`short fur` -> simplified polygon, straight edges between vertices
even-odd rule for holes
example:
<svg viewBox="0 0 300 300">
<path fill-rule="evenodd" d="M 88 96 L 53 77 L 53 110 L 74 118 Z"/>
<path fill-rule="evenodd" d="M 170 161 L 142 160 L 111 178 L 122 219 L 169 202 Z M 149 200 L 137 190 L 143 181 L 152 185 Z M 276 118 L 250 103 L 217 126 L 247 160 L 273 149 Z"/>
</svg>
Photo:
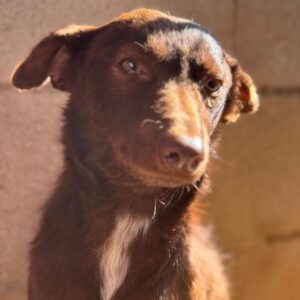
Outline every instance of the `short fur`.
<svg viewBox="0 0 300 300">
<path fill-rule="evenodd" d="M 208 165 L 215 150 L 215 132 L 220 121 L 234 122 L 242 112 L 254 112 L 258 106 L 258 100 L 252 80 L 224 50 L 209 32 L 194 22 L 151 10 L 139 9 L 122 15 L 102 27 L 81 26 L 73 25 L 51 34 L 40 42 L 16 69 L 12 79 L 13 84 L 20 89 L 28 89 L 39 86 L 49 77 L 54 87 L 69 93 L 70 98 L 64 113 L 63 142 L 65 149 L 65 166 L 56 189 L 45 205 L 39 231 L 31 246 L 29 282 L 29 300 L 186 300 L 229 300 L 228 287 L 220 257 L 211 240 L 210 234 L 201 223 L 198 198 L 209 190 Z M 208 89 L 208 80 L 221 81 L 221 87 L 215 93 Z M 132 58 L 137 63 L 132 74 L 123 66 Z M 175 149 L 175 166 L 173 157 L 163 154 L 170 149 Z"/>
</svg>

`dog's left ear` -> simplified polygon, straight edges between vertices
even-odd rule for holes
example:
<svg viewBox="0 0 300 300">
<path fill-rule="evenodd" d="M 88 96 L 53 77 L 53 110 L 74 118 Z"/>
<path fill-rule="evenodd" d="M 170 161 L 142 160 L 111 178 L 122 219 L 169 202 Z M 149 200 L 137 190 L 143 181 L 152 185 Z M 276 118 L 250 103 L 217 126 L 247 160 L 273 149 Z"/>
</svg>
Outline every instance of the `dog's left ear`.
<svg viewBox="0 0 300 300">
<path fill-rule="evenodd" d="M 232 73 L 232 86 L 229 92 L 222 118 L 223 123 L 232 123 L 236 121 L 239 117 L 241 113 L 253 113 L 258 109 L 259 105 L 259 98 L 257 93 L 256 88 L 251 78 L 240 66 L 236 59 L 232 58 L 227 54 L 225 54 L 225 58 L 229 65 Z"/>
</svg>

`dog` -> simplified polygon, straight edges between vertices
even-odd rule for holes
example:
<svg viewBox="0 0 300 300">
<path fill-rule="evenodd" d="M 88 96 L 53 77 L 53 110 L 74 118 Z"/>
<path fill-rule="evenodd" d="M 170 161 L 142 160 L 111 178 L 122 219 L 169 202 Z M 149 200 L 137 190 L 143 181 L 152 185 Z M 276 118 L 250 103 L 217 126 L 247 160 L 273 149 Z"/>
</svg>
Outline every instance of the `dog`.
<svg viewBox="0 0 300 300">
<path fill-rule="evenodd" d="M 221 257 L 201 219 L 202 208 L 198 199 L 210 189 L 208 171 L 216 146 L 218 124 L 235 122 L 241 114 L 255 112 L 260 104 L 252 79 L 228 53 L 224 51 L 214 36 L 201 26 L 192 21 L 149 9 L 137 9 L 118 17 L 101 27 L 71 25 L 45 37 L 15 70 L 12 79 L 13 85 L 22 90 L 38 87 L 49 78 L 54 88 L 67 92 L 70 96 L 64 114 L 62 141 L 64 145 L 64 168 L 55 191 L 45 205 L 39 231 L 31 244 L 28 293 L 29 300 L 229 300 L 228 285 Z"/>
</svg>

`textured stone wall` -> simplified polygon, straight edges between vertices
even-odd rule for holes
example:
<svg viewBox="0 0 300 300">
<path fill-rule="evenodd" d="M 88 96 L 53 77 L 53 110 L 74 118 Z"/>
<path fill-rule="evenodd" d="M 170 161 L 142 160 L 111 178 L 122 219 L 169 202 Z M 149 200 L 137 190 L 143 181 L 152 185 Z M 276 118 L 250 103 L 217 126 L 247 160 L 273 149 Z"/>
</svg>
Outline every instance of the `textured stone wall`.
<svg viewBox="0 0 300 300">
<path fill-rule="evenodd" d="M 156 8 L 196 20 L 210 29 L 221 41 L 225 48 L 238 57 L 245 69 L 251 73 L 261 91 L 261 111 L 254 116 L 242 118 L 236 125 L 223 126 L 223 141 L 220 148 L 220 159 L 215 163 L 213 191 L 204 201 L 210 207 L 208 217 L 215 226 L 217 238 L 227 257 L 228 271 L 231 277 L 234 300 L 300 300 L 300 183 L 300 37 L 299 0 L 284 1 L 258 0 L 249 1 L 245 0 L 127 1 L 92 0 L 38 1 L 0 0 L 0 217 L 0 300 L 25 300 L 28 245 L 37 227 L 40 208 L 54 186 L 62 165 L 62 149 L 58 139 L 62 111 L 67 96 L 48 87 L 35 91 L 19 93 L 10 86 L 9 78 L 14 65 L 23 58 L 38 41 L 50 32 L 71 23 L 101 24 L 123 11 L 142 6 Z"/>
</svg>

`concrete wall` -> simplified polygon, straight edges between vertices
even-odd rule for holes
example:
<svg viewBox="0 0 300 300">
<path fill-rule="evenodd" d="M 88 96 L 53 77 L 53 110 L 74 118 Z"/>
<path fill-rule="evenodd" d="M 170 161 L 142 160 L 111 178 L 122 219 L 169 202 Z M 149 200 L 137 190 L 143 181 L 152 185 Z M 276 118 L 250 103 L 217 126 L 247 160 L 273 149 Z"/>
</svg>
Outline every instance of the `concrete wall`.
<svg viewBox="0 0 300 300">
<path fill-rule="evenodd" d="M 261 91 L 262 106 L 259 113 L 254 116 L 243 118 L 237 125 L 223 126 L 223 143 L 220 148 L 220 160 L 215 163 L 213 193 L 204 200 L 210 207 L 208 217 L 215 226 L 218 240 L 225 252 L 231 257 L 228 261 L 229 271 L 232 281 L 234 300 L 300 300 L 300 183 L 300 70 L 300 20 L 298 16 L 300 1 L 242 0 L 130 1 L 88 0 L 84 1 L 22 0 L 0 1 L 0 135 L 1 139 L 0 148 L 0 300 L 25 300 L 27 257 L 28 245 L 37 227 L 39 216 L 39 209 L 54 186 L 62 165 L 61 148 L 59 141 L 59 130 L 61 123 L 61 112 L 67 96 L 47 87 L 40 90 L 20 93 L 10 86 L 9 77 L 14 65 L 27 54 L 32 46 L 51 31 L 70 23 L 100 24 L 123 11 L 142 6 L 156 8 L 196 20 L 212 30 L 226 48 L 237 56 L 246 70 L 250 71 Z"/>
</svg>

